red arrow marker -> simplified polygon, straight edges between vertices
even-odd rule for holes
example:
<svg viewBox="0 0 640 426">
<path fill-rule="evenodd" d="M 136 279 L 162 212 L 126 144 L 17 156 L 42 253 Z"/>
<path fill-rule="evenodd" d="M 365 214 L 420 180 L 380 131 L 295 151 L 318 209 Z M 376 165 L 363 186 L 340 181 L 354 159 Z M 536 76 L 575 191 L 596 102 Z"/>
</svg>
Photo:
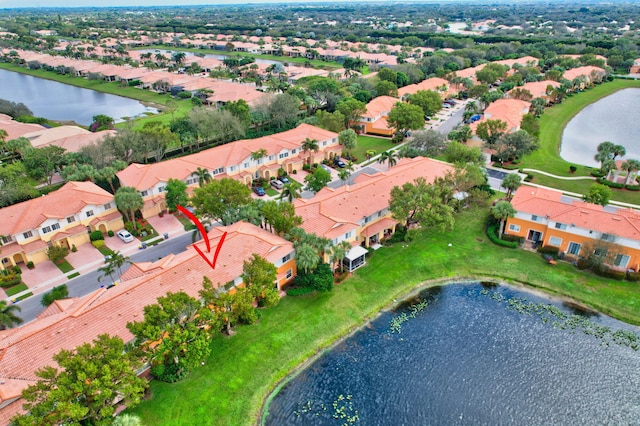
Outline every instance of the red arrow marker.
<svg viewBox="0 0 640 426">
<path fill-rule="evenodd" d="M 209 240 L 205 231 L 204 227 L 200 221 L 190 212 L 182 206 L 178 204 L 177 209 L 179 210 L 189 218 L 197 227 L 203 236 L 206 244 L 207 249 L 207 253 L 210 253 L 211 249 Z M 209 261 L 206 255 L 196 244 L 192 245 L 199 254 L 212 269 L 215 269 L 215 267 L 219 253 L 224 242 L 227 234 L 227 232 L 224 232 L 217 245 L 212 261 Z"/>
</svg>

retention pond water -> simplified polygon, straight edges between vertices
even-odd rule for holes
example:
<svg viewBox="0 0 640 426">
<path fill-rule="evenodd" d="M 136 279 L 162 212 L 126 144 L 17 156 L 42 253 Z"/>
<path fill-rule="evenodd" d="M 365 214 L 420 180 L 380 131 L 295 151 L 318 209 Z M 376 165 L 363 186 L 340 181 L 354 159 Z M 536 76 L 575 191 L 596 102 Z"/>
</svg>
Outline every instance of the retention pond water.
<svg viewBox="0 0 640 426">
<path fill-rule="evenodd" d="M 426 290 L 415 299 L 406 302 L 393 311 L 386 312 L 352 336 L 325 353 L 285 384 L 271 400 L 263 422 L 267 425 L 334 425 L 341 424 L 384 425 L 535 425 L 558 424 L 567 425 L 638 424 L 640 417 L 640 339 L 640 328 L 514 287 L 475 283 L 471 284 L 453 284 Z"/>
</svg>

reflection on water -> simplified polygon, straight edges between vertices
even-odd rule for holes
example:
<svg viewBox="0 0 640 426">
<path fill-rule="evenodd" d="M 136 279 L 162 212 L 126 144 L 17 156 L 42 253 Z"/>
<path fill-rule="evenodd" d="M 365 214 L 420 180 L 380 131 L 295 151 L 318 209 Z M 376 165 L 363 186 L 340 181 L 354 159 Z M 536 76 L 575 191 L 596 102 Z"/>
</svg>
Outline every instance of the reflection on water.
<svg viewBox="0 0 640 426">
<path fill-rule="evenodd" d="M 145 113 L 156 113 L 157 109 L 145 106 L 138 101 L 131 99 L 64 84 L 58 82 L 4 70 L 0 70 L 0 85 L 1 89 L 0 98 L 14 102 L 21 102 L 31 109 L 35 116 L 60 121 L 73 121 L 81 125 L 87 125 L 91 124 L 93 116 L 103 114 L 114 118 L 116 122 L 122 121 L 126 117 L 135 117 Z"/>
<path fill-rule="evenodd" d="M 510 287 L 455 284 L 428 291 L 424 295 L 431 300 L 426 308 L 404 324 L 400 333 L 390 332 L 390 322 L 403 312 L 385 312 L 373 323 L 325 354 L 285 385 L 272 402 L 265 423 L 269 425 L 333 425 L 340 424 L 391 425 L 512 424 L 516 425 L 571 424 L 588 425 L 637 423 L 640 418 L 640 398 L 637 391 L 640 380 L 640 352 L 623 345 L 614 344 L 604 345 L 601 338 L 583 333 L 579 328 L 564 328 L 518 308 L 530 302 L 538 306 L 548 306 L 549 300 Z M 630 330 L 639 333 L 639 329 L 601 315 L 584 318 L 604 328 Z M 576 312 L 560 303 L 552 302 L 559 314 L 570 316 Z"/>
<path fill-rule="evenodd" d="M 640 89 L 632 88 L 619 91 L 600 100 L 588 106 L 578 113 L 566 126 L 563 133 L 560 154 L 563 159 L 570 162 L 596 167 L 600 166 L 599 162 L 595 161 L 594 157 L 597 152 L 597 146 L 604 141 L 610 141 L 625 147 L 627 153 L 624 158 L 631 158 L 640 159 L 640 140 L 637 136 L 640 132 Z"/>
</svg>

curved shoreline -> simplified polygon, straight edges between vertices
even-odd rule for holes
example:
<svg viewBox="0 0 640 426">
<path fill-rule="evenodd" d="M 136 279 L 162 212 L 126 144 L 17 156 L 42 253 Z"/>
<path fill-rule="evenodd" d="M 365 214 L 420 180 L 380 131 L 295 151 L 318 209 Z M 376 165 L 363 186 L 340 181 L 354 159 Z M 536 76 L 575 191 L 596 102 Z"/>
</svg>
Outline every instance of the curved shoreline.
<svg viewBox="0 0 640 426">
<path fill-rule="evenodd" d="M 493 277 L 478 277 L 474 278 L 464 277 L 448 277 L 428 280 L 422 282 L 400 295 L 393 298 L 392 302 L 388 303 L 374 313 L 363 318 L 361 322 L 350 329 L 345 333 L 339 333 L 331 338 L 327 342 L 316 349 L 313 354 L 309 356 L 291 369 L 283 378 L 276 381 L 271 386 L 261 405 L 254 425 L 264 426 L 271 402 L 285 385 L 317 360 L 326 352 L 332 350 L 338 345 L 354 335 L 376 319 L 383 313 L 394 309 L 402 303 L 416 296 L 427 289 L 441 285 L 458 284 L 467 284 L 485 282 L 490 282 L 499 285 L 508 285 L 521 288 L 535 295 L 547 298 L 553 298 L 562 302 L 567 302 L 581 309 L 592 311 L 593 308 L 565 295 L 559 294 L 532 284 Z M 608 314 L 599 310 L 594 311 L 609 316 Z"/>
</svg>

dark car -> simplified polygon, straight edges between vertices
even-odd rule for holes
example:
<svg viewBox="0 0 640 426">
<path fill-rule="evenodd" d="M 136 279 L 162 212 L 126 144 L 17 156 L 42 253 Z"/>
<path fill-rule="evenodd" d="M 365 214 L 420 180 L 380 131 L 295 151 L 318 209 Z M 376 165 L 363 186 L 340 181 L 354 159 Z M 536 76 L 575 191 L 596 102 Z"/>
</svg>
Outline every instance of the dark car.
<svg viewBox="0 0 640 426">
<path fill-rule="evenodd" d="M 338 157 L 337 156 L 334 160 L 334 164 L 338 167 L 340 168 L 344 168 L 346 167 L 346 163 Z"/>
<path fill-rule="evenodd" d="M 290 180 L 285 176 L 282 176 L 277 179 L 279 180 L 284 184 L 290 184 Z"/>
<path fill-rule="evenodd" d="M 261 187 L 252 187 L 253 192 L 259 196 L 263 196 L 266 194 L 265 190 Z"/>
<path fill-rule="evenodd" d="M 451 99 L 446 99 L 448 100 L 443 101 L 447 104 L 451 106 L 455 106 L 456 104 L 456 102 L 455 101 Z"/>
</svg>

